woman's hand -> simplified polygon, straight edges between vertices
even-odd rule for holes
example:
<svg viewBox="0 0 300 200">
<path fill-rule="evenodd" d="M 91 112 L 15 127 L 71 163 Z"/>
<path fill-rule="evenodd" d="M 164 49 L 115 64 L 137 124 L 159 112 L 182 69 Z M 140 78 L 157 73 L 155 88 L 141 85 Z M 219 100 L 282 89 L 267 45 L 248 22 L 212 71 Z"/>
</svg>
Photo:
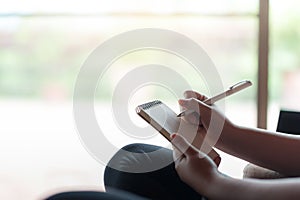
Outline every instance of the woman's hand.
<svg viewBox="0 0 300 200">
<path fill-rule="evenodd" d="M 216 177 L 220 175 L 217 169 L 217 165 L 206 155 L 198 150 L 187 142 L 182 136 L 177 134 L 172 134 L 172 143 L 174 147 L 174 153 L 175 167 L 178 174 L 182 180 L 193 188 L 200 193 L 205 195 L 208 191 Z"/>
<path fill-rule="evenodd" d="M 197 99 L 202 102 L 209 98 L 206 97 L 206 96 L 199 93 L 191 90 L 188 90 L 184 92 L 184 96 L 186 100 L 187 99 L 193 98 Z M 201 127 L 201 121 L 199 121 L 199 114 L 197 113 L 194 113 L 187 115 L 183 117 L 184 120 L 190 123 L 196 125 L 200 125 Z M 187 108 L 180 104 L 179 103 L 181 111 L 186 110 Z"/>
<path fill-rule="evenodd" d="M 179 102 L 181 109 L 190 110 L 194 110 L 195 113 L 186 116 L 182 119 L 192 124 L 204 127 L 205 131 L 201 131 L 201 133 L 205 133 L 205 137 L 207 137 L 206 133 L 209 132 L 207 142 L 213 146 L 220 135 L 224 131 L 230 131 L 234 124 L 227 119 L 225 115 L 214 106 L 210 106 L 202 102 L 207 99 L 207 97 L 196 92 L 192 91 L 186 91 L 184 95 L 185 95 L 186 99 L 180 99 Z"/>
<path fill-rule="evenodd" d="M 234 199 L 241 200 L 264 199 L 280 200 L 283 199 L 299 199 L 300 195 L 300 178 L 272 179 L 235 179 L 221 174 L 214 163 L 210 158 L 193 147 L 181 136 L 177 134 L 174 134 L 171 141 L 174 147 L 174 152 L 175 168 L 181 180 L 191 186 L 194 190 L 210 199 L 217 199 L 221 200 Z"/>
</svg>

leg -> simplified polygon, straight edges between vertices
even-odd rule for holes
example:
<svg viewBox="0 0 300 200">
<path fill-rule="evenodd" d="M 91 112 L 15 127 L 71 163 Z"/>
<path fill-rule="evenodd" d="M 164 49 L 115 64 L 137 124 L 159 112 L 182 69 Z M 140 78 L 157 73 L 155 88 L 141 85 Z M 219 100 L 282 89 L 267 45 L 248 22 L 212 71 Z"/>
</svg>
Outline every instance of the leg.
<svg viewBox="0 0 300 200">
<path fill-rule="evenodd" d="M 114 190 L 110 193 L 101 192 L 89 191 L 78 191 L 64 192 L 56 194 L 53 195 L 45 199 L 48 200 L 146 200 L 145 198 L 129 193 L 125 191 Z"/>
<path fill-rule="evenodd" d="M 111 188 L 115 188 L 131 192 L 148 198 L 155 199 L 200 199 L 203 197 L 186 184 L 182 182 L 176 172 L 173 161 L 172 151 L 168 149 L 156 146 L 144 144 L 132 144 L 127 146 L 126 146 L 116 153 L 109 163 L 105 170 L 104 179 L 106 190 L 109 192 Z M 160 162 L 170 163 L 162 168 L 153 171 L 150 170 L 151 166 Z M 154 152 L 159 150 L 160 154 L 149 154 L 150 152 Z M 143 172 L 142 168 L 149 168 L 148 172 Z M 129 173 L 128 169 L 134 169 Z"/>
</svg>

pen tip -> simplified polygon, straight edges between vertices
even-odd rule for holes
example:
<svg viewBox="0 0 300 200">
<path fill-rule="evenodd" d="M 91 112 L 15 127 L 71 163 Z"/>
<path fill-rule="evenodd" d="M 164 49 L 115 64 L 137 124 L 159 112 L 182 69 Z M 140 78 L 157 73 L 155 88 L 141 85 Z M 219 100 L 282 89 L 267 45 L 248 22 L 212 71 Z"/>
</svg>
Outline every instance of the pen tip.
<svg viewBox="0 0 300 200">
<path fill-rule="evenodd" d="M 177 117 L 181 117 L 185 114 L 181 113 L 177 115 Z"/>
</svg>

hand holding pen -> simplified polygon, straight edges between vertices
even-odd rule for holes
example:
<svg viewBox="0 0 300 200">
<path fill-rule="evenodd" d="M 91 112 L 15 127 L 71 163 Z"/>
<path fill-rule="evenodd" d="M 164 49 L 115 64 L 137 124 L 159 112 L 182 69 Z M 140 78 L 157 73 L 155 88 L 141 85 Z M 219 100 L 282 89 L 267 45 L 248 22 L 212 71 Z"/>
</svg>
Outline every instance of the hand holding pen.
<svg viewBox="0 0 300 200">
<path fill-rule="evenodd" d="M 252 85 L 251 81 L 246 80 L 235 84 L 232 86 L 227 90 L 211 98 L 207 99 L 204 101 L 202 102 L 208 105 L 211 105 L 219 100 L 220 100 L 226 97 L 236 93 Z M 180 117 L 188 115 L 196 111 L 192 110 L 186 110 L 177 115 L 177 117 Z"/>
</svg>

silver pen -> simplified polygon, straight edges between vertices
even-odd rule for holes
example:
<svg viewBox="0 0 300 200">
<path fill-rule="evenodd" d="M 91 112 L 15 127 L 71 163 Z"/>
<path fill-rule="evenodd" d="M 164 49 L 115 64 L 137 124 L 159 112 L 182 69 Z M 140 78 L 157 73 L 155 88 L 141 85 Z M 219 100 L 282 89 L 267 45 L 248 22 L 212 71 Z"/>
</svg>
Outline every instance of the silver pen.
<svg viewBox="0 0 300 200">
<path fill-rule="evenodd" d="M 208 105 L 211 105 L 219 100 L 220 100 L 235 93 L 252 85 L 251 81 L 247 80 L 245 80 L 237 83 L 232 86 L 227 90 L 215 96 L 205 100 L 202 102 Z M 186 110 L 177 115 L 177 117 L 180 117 L 191 114 L 191 113 L 196 112 L 193 110 Z"/>
</svg>

